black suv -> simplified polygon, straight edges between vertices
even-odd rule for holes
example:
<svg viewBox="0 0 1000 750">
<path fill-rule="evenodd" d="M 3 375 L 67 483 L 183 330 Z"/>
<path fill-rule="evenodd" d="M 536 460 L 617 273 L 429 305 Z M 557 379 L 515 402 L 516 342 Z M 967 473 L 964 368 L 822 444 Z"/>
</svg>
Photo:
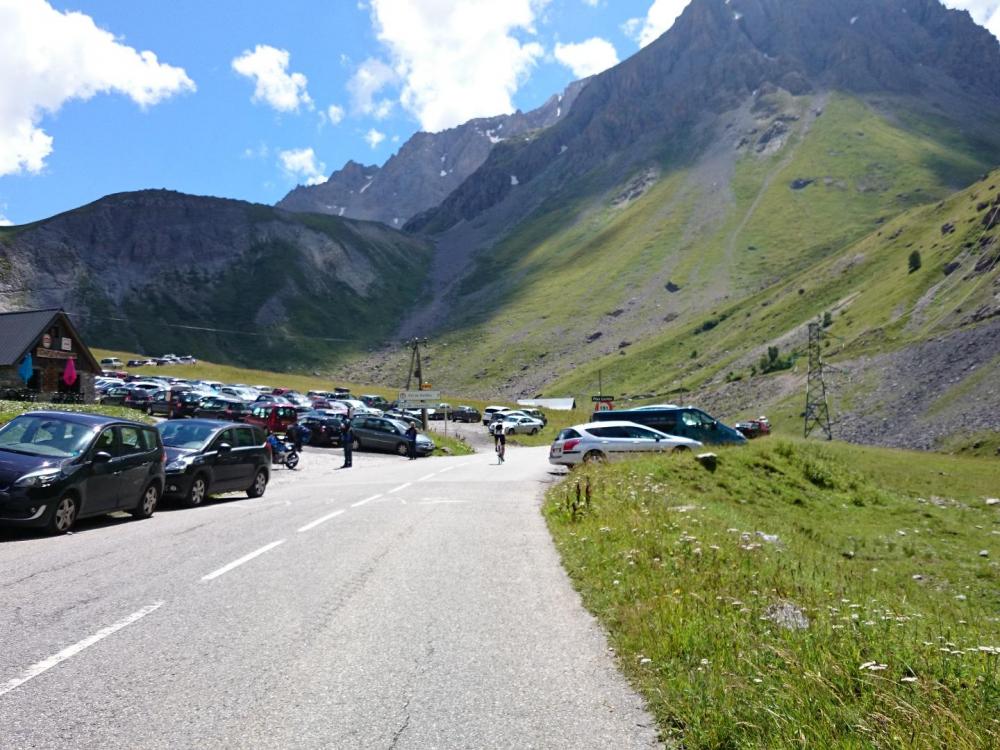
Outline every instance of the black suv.
<svg viewBox="0 0 1000 750">
<path fill-rule="evenodd" d="M 308 444 L 314 446 L 339 446 L 341 442 L 341 436 L 344 418 L 340 415 L 322 411 L 315 411 L 304 414 L 297 423 L 309 430 L 309 437 Z"/>
<path fill-rule="evenodd" d="M 452 422 L 478 423 L 482 417 L 479 411 L 472 407 L 463 405 L 456 408 L 450 412 L 450 417 Z"/>
<path fill-rule="evenodd" d="M 262 428 L 213 420 L 191 420 L 162 422 L 157 427 L 167 451 L 165 498 L 178 498 L 191 507 L 201 505 L 211 493 L 242 491 L 252 498 L 264 495 L 269 478 L 270 455 L 266 445 L 266 436 Z"/>
<path fill-rule="evenodd" d="M 166 389 L 154 392 L 153 399 L 147 407 L 147 415 L 161 415 L 170 418 L 179 418 L 193 416 L 205 398 L 205 395 L 192 391 Z"/>
<path fill-rule="evenodd" d="M 0 429 L 0 524 L 43 527 L 53 533 L 67 533 L 78 518 L 124 510 L 139 518 L 149 518 L 155 510 L 163 489 L 165 452 L 158 432 L 149 425 L 98 415 L 52 411 L 22 413 Z"/>
<path fill-rule="evenodd" d="M 194 418 L 205 419 L 217 419 L 235 422 L 242 421 L 245 416 L 249 414 L 251 410 L 248 404 L 236 399 L 220 397 L 209 397 L 200 403 L 193 413 Z"/>
</svg>

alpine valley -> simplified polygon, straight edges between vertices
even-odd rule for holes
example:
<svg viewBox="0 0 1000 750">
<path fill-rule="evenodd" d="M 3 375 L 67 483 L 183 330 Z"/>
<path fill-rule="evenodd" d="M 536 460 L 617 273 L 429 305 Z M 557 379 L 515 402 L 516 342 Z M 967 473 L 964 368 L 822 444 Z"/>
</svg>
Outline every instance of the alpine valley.
<svg viewBox="0 0 1000 750">
<path fill-rule="evenodd" d="M 61 305 L 76 315 L 93 344 L 120 349 L 178 349 L 230 362 L 327 371 L 338 378 L 398 385 L 405 377 L 404 337 L 430 337 L 426 367 L 441 390 L 490 397 L 573 395 L 588 402 L 599 381 L 620 399 L 695 402 L 726 419 L 767 413 L 779 424 L 798 421 L 804 397 L 806 325 L 822 320 L 838 438 L 932 449 L 1000 433 L 1000 176 L 1000 51 L 1000 42 L 963 12 L 948 10 L 936 0 L 694 0 L 667 33 L 620 65 L 570 87 L 533 112 L 485 118 L 437 134 L 417 133 L 383 167 L 348 164 L 321 185 L 297 188 L 274 207 L 155 191 L 115 195 L 36 224 L 0 229 L 0 287 L 8 307 Z"/>
</svg>

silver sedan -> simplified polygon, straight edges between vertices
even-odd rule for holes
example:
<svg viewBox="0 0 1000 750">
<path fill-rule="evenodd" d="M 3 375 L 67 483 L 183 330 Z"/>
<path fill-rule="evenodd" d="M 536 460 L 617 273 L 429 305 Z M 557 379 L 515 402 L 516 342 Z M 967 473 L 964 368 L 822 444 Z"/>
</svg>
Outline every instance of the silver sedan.
<svg viewBox="0 0 1000 750">
<path fill-rule="evenodd" d="M 550 448 L 549 463 L 556 465 L 572 466 L 585 462 L 600 462 L 615 458 L 621 458 L 631 454 L 650 452 L 683 452 L 703 447 L 700 442 L 686 438 L 667 434 L 648 427 L 625 421 L 605 421 L 574 426 L 562 430 Z"/>
</svg>

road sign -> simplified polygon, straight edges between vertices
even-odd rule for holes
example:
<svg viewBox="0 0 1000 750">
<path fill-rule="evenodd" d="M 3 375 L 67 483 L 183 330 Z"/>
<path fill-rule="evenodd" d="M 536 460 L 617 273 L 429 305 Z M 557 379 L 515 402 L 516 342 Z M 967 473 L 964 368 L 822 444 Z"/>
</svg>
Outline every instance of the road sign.
<svg viewBox="0 0 1000 750">
<path fill-rule="evenodd" d="M 598 412 L 613 411 L 613 404 L 607 401 L 603 401 L 596 403 L 595 407 L 595 411 Z"/>
<path fill-rule="evenodd" d="M 421 390 L 415 391 L 400 391 L 398 398 L 400 406 L 409 408 L 420 407 L 437 406 L 440 402 L 441 396 L 439 391 Z"/>
<path fill-rule="evenodd" d="M 596 403 L 607 402 L 612 402 L 616 399 L 612 396 L 597 395 L 599 396 L 592 396 L 592 402 Z"/>
</svg>

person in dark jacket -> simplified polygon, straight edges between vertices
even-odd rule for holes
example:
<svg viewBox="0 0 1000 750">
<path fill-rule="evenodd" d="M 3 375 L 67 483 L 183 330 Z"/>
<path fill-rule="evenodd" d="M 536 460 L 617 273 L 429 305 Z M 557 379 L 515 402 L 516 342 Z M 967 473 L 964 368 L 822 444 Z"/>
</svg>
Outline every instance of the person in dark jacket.
<svg viewBox="0 0 1000 750">
<path fill-rule="evenodd" d="M 286 438 L 291 441 L 296 451 L 301 453 L 303 449 L 303 441 L 304 437 L 303 432 L 303 428 L 296 422 L 289 425 L 286 430 Z"/>
<path fill-rule="evenodd" d="M 416 427 L 411 423 L 408 427 L 405 434 L 407 439 L 408 455 L 409 460 L 414 460 L 417 458 L 416 453 L 417 431 Z"/>
<path fill-rule="evenodd" d="M 344 462 L 341 468 L 348 468 L 352 467 L 352 461 L 353 441 L 354 437 L 350 418 L 343 420 L 341 431 L 341 441 L 344 452 Z"/>
</svg>

